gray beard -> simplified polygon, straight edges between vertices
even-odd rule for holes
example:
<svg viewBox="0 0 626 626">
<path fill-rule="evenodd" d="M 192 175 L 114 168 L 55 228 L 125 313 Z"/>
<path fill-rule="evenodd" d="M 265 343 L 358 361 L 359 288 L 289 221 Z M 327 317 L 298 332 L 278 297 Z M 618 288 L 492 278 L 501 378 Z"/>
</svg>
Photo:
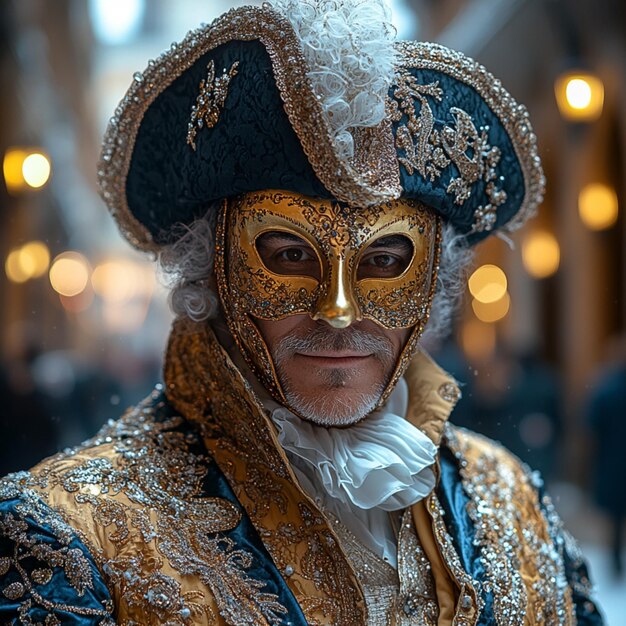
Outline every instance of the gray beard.
<svg viewBox="0 0 626 626">
<path fill-rule="evenodd" d="M 349 397 L 333 397 L 338 394 L 322 394 L 315 398 L 306 397 L 294 390 L 287 366 L 289 359 L 298 352 L 313 353 L 331 348 L 336 351 L 349 350 L 372 353 L 380 362 L 384 371 L 390 371 L 393 364 L 394 352 L 391 344 L 386 337 L 348 328 L 339 331 L 321 326 L 305 337 L 289 336 L 279 342 L 272 354 L 276 369 L 289 406 L 301 417 L 316 424 L 324 426 L 347 426 L 355 424 L 377 407 L 386 385 L 381 383 L 377 385 L 368 393 L 354 393 Z M 343 389 L 349 381 L 359 375 L 359 369 L 329 368 L 321 371 L 321 381 L 331 390 Z"/>
<path fill-rule="evenodd" d="M 286 388 L 285 395 L 290 407 L 302 418 L 315 424 L 327 427 L 342 426 L 348 426 L 356 424 L 376 408 L 380 400 L 383 389 L 371 394 L 354 394 L 350 399 L 332 398 L 325 396 L 314 398 L 307 398 Z"/>
</svg>

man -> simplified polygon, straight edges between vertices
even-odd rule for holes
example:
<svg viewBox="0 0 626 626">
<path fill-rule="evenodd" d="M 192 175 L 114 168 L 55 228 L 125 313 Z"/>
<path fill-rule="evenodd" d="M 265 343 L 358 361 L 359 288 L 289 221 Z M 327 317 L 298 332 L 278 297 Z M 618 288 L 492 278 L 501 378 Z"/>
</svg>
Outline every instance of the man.
<svg viewBox="0 0 626 626">
<path fill-rule="evenodd" d="M 385 7 L 376 2 L 347 2 L 287 2 L 235 10 L 190 35 L 138 75 L 110 124 L 100 167 L 102 194 L 128 239 L 140 249 L 156 252 L 177 277 L 171 300 L 178 315 L 167 350 L 164 386 L 88 443 L 5 479 L 0 496 L 2 619 L 11 623 L 178 624 L 596 624 L 602 622 L 592 601 L 585 567 L 536 478 L 499 446 L 446 423 L 460 392 L 456 383 L 419 350 L 419 337 L 446 324 L 470 244 L 498 228 L 519 226 L 541 200 L 543 178 L 526 113 L 483 68 L 459 54 L 431 44 L 395 43 Z"/>
</svg>

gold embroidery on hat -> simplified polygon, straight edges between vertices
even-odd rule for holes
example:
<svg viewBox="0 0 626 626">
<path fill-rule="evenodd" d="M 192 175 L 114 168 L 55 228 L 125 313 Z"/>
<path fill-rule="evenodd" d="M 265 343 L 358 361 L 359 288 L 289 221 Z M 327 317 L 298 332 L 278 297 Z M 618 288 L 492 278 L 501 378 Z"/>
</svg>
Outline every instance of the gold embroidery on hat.
<svg viewBox="0 0 626 626">
<path fill-rule="evenodd" d="M 196 103 L 192 106 L 190 120 L 188 124 L 187 144 L 191 145 L 194 151 L 196 150 L 195 138 L 198 131 L 205 126 L 209 128 L 214 127 L 218 120 L 224 105 L 231 79 L 236 75 L 239 62 L 235 61 L 229 70 L 224 69 L 222 76 L 216 78 L 214 61 L 212 59 L 207 66 L 207 77 L 200 82 Z"/>
<path fill-rule="evenodd" d="M 396 134 L 396 149 L 405 153 L 397 158 L 411 177 L 415 171 L 432 182 L 437 179 L 450 164 L 456 166 L 459 176 L 451 178 L 446 191 L 454 196 L 455 204 L 461 205 L 471 197 L 473 184 L 482 180 L 485 184 L 484 192 L 488 200 L 486 204 L 478 207 L 474 213 L 472 232 L 491 231 L 496 224 L 496 208 L 507 200 L 506 191 L 496 188 L 496 168 L 500 160 L 501 154 L 499 147 L 490 145 L 488 139 L 488 126 L 477 129 L 468 113 L 457 107 L 451 107 L 450 112 L 454 119 L 454 125 L 447 124 L 440 130 L 435 129 L 435 118 L 427 98 L 429 96 L 439 103 L 442 99 L 443 91 L 436 82 L 423 85 L 407 70 L 403 69 L 397 73 L 397 84 L 394 89 L 391 116 L 393 121 L 400 122 L 406 115 L 406 122 L 399 125 Z M 415 103 L 419 102 L 419 113 L 416 113 Z"/>
</svg>

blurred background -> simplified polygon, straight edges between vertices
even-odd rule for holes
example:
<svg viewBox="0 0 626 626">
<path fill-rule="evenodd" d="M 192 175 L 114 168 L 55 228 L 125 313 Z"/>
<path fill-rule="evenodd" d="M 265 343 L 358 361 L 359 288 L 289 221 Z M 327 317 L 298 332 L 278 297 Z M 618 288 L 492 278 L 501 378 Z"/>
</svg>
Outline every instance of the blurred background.
<svg viewBox="0 0 626 626">
<path fill-rule="evenodd" d="M 454 421 L 499 440 L 544 475 L 560 511 L 591 561 L 601 601 L 611 625 L 626 624 L 626 589 L 621 556 L 626 497 L 626 291 L 626 104 L 626 10 L 622 0 L 393 0 L 392 9 L 399 36 L 440 42 L 482 61 L 530 111 L 548 181 L 547 195 L 538 217 L 509 240 L 493 238 L 478 249 L 476 269 L 468 281 L 466 303 L 451 339 L 431 348 L 439 362 L 463 383 L 464 394 Z M 152 260 L 133 252 L 122 240 L 96 191 L 98 148 L 107 121 L 137 71 L 192 28 L 209 21 L 237 3 L 217 0 L 4 0 L 0 5 L 0 181 L 0 474 L 28 467 L 59 448 L 76 444 L 145 395 L 160 378 L 161 361 L 171 319 L 165 288 L 155 276 Z"/>
</svg>

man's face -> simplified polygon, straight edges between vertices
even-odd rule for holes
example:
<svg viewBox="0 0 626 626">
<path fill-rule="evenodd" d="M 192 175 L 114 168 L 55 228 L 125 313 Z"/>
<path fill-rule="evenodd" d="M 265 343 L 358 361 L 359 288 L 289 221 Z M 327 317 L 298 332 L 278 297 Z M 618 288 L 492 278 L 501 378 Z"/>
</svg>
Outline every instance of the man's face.
<svg viewBox="0 0 626 626">
<path fill-rule="evenodd" d="M 414 346 L 429 309 L 437 263 L 439 229 L 437 218 L 422 205 L 411 201 L 398 201 L 364 209 L 279 191 L 267 191 L 245 194 L 226 205 L 218 231 L 217 275 L 220 294 L 231 332 L 260 379 L 276 398 L 304 418 L 324 425 L 346 425 L 356 422 L 376 407 L 388 394 Z"/>
</svg>

